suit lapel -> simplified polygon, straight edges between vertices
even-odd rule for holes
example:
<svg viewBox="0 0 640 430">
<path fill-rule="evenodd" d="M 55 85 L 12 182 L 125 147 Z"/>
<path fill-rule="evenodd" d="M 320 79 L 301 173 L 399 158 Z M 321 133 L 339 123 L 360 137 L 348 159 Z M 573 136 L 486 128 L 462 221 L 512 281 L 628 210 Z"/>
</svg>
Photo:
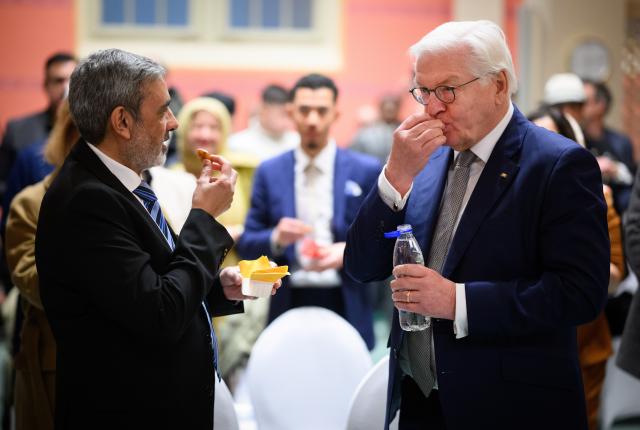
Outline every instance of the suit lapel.
<svg viewBox="0 0 640 430">
<path fill-rule="evenodd" d="M 482 222 L 494 207 L 514 179 L 519 169 L 519 162 L 518 157 L 522 143 L 523 135 L 525 129 L 523 121 L 527 121 L 516 108 L 514 114 L 506 129 L 496 144 L 487 163 L 484 168 L 464 212 L 457 228 L 442 271 L 443 276 L 448 277 L 452 273 L 462 257 Z"/>
<path fill-rule="evenodd" d="M 84 140 L 80 140 L 73 148 L 71 154 L 84 166 L 102 182 L 111 188 L 123 195 L 123 197 L 130 201 L 135 209 L 143 220 L 162 242 L 166 245 L 167 249 L 171 250 L 170 246 L 155 222 L 133 194 L 122 183 L 104 164 L 91 149 Z M 177 237 L 171 228 L 169 227 L 175 243 Z"/>
<path fill-rule="evenodd" d="M 343 240 L 339 237 L 338 232 L 346 231 L 345 227 L 341 225 L 345 219 L 345 192 L 346 182 L 350 174 L 350 167 L 344 153 L 340 148 L 336 152 L 334 167 L 333 190 L 333 215 L 331 223 L 331 226 L 335 241 L 339 241 Z"/>
<path fill-rule="evenodd" d="M 274 172 L 274 177 L 280 179 L 274 181 L 277 187 L 276 190 L 280 190 L 281 195 L 282 213 L 283 217 L 297 218 L 295 206 L 296 205 L 295 194 L 295 162 L 294 151 L 292 150 L 283 156 L 282 169 L 278 172 Z M 295 251 L 293 246 L 289 246 L 285 252 L 289 261 L 296 261 Z"/>
<path fill-rule="evenodd" d="M 449 147 L 442 147 L 433 154 L 425 167 L 415 179 L 413 188 L 407 204 L 407 210 L 405 218 L 405 222 L 412 225 L 414 234 L 423 251 L 426 252 L 430 249 L 430 243 L 437 220 L 441 198 L 446 180 L 448 168 L 453 152 Z M 425 262 L 428 256 L 424 254 Z"/>
<path fill-rule="evenodd" d="M 275 176 L 280 178 L 279 187 L 282 193 L 283 216 L 290 217 L 296 217 L 295 200 L 295 171 L 294 164 L 295 166 L 294 152 L 290 151 L 283 160 L 283 167 L 280 172 L 276 172 Z"/>
</svg>

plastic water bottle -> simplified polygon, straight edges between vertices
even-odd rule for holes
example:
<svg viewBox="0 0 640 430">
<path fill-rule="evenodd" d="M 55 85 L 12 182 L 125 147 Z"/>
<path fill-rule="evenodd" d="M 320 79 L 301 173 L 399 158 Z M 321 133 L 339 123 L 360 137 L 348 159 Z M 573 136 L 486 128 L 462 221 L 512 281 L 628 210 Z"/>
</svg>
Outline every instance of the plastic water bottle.
<svg viewBox="0 0 640 430">
<path fill-rule="evenodd" d="M 385 237 L 391 238 L 396 237 L 393 256 L 393 263 L 394 267 L 398 265 L 407 264 L 419 264 L 424 265 L 424 259 L 421 250 L 417 241 L 412 233 L 412 226 L 408 224 L 404 224 L 397 227 L 396 231 L 385 233 Z M 431 318 L 417 313 L 401 310 L 399 310 L 399 320 L 401 328 L 406 331 L 420 331 L 429 327 L 431 322 Z"/>
</svg>

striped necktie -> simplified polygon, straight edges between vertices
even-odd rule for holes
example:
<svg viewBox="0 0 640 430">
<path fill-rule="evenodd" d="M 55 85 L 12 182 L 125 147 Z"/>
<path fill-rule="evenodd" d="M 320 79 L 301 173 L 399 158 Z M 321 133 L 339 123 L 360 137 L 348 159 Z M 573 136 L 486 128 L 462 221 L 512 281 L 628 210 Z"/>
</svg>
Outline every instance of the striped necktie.
<svg viewBox="0 0 640 430">
<path fill-rule="evenodd" d="M 141 199 L 145 207 L 160 230 L 170 246 L 172 251 L 175 249 L 175 244 L 167 222 L 162 213 L 157 197 L 147 182 L 142 181 L 141 184 L 132 192 Z M 211 339 L 211 345 L 213 352 L 213 360 L 214 368 L 217 374 L 218 354 L 218 350 L 217 339 L 211 323 L 211 318 L 208 312 L 205 302 L 202 302 L 202 308 L 209 326 Z"/>
<path fill-rule="evenodd" d="M 144 181 L 142 181 L 140 185 L 132 192 L 141 199 L 145 207 L 159 228 L 172 250 L 175 250 L 175 244 L 166 220 L 163 215 L 157 197 L 149 184 Z"/>
<path fill-rule="evenodd" d="M 452 240 L 455 226 L 463 201 L 469 179 L 471 165 L 477 158 L 473 152 L 469 150 L 459 153 L 452 167 L 454 171 L 452 180 L 447 182 L 444 193 L 437 223 L 434 232 L 428 259 L 426 266 L 441 274 Z M 405 333 L 405 341 L 407 345 L 412 377 L 427 398 L 435 384 L 435 362 L 432 347 L 432 326 L 425 330 L 416 332 Z"/>
</svg>

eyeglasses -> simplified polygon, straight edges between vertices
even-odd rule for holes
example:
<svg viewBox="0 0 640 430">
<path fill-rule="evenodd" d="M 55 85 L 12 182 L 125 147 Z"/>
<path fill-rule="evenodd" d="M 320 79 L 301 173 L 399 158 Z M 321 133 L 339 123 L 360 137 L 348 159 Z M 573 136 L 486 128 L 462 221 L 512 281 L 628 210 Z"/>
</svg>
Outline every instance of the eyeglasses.
<svg viewBox="0 0 640 430">
<path fill-rule="evenodd" d="M 477 77 L 462 84 L 455 86 L 448 86 L 444 85 L 431 89 L 424 87 L 414 87 L 409 91 L 417 102 L 423 105 L 427 105 L 429 96 L 433 92 L 439 101 L 448 104 L 455 102 L 455 89 L 462 87 L 481 78 Z"/>
</svg>

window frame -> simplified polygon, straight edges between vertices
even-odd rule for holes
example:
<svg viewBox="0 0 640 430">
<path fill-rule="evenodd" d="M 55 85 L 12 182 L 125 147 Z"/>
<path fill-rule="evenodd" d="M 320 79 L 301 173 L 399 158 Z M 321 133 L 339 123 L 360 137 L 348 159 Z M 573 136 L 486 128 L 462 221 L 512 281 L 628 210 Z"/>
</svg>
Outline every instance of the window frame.
<svg viewBox="0 0 640 430">
<path fill-rule="evenodd" d="M 114 26 L 101 24 L 102 2 L 75 0 L 76 16 L 77 51 L 80 56 L 85 56 L 97 50 L 115 47 L 159 59 L 169 67 L 257 70 L 277 70 L 288 69 L 334 71 L 339 70 L 343 65 L 342 24 L 344 9 L 344 0 L 313 0 L 311 26 L 309 30 L 280 30 L 231 29 L 228 17 L 230 10 L 229 0 L 189 0 L 188 23 L 186 27 L 166 26 L 151 26 L 147 28 L 134 25 Z"/>
</svg>

